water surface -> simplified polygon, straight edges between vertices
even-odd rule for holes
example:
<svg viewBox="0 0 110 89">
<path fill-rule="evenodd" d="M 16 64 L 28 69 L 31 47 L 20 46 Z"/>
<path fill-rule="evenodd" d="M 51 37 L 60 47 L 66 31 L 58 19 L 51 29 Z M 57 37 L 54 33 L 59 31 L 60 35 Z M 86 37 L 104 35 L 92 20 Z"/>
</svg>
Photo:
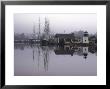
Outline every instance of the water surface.
<svg viewBox="0 0 110 89">
<path fill-rule="evenodd" d="M 17 76 L 96 76 L 97 74 L 97 54 L 96 47 L 70 47 L 66 46 L 62 47 L 56 46 L 44 46 L 24 44 L 15 44 L 14 55 L 14 75 Z"/>
</svg>

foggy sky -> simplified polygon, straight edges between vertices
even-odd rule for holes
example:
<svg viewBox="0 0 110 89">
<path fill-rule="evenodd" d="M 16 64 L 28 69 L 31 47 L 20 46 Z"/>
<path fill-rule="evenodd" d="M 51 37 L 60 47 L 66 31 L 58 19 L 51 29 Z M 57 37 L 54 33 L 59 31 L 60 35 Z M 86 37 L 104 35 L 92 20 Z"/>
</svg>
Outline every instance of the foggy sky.
<svg viewBox="0 0 110 89">
<path fill-rule="evenodd" d="M 33 33 L 33 28 L 35 24 L 36 34 L 38 31 L 38 27 L 39 19 L 40 17 L 40 24 L 41 22 L 40 28 L 41 26 L 41 31 L 42 33 L 44 29 L 44 25 L 45 17 L 48 18 L 50 27 L 50 31 L 53 33 L 70 33 L 76 31 L 82 30 L 84 31 L 88 31 L 90 33 L 96 33 L 97 31 L 97 17 L 95 13 L 91 14 L 82 14 L 84 13 L 80 14 L 37 14 L 21 13 L 18 13 L 14 14 L 14 32 L 17 33 Z"/>
</svg>

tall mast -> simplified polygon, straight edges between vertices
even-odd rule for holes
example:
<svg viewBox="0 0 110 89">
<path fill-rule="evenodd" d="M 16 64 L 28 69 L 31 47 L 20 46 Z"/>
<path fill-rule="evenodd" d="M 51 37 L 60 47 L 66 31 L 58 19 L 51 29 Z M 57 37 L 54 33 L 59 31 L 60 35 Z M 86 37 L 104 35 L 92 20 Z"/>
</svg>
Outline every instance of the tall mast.
<svg viewBox="0 0 110 89">
<path fill-rule="evenodd" d="M 33 34 L 35 34 L 35 24 L 33 24 Z"/>
<path fill-rule="evenodd" d="M 49 22 L 45 16 L 45 29 L 44 30 L 47 41 L 49 38 Z"/>
<path fill-rule="evenodd" d="M 39 18 L 39 30 L 38 35 L 38 39 L 40 39 L 40 16 Z"/>
<path fill-rule="evenodd" d="M 33 39 L 37 38 L 36 37 L 35 26 L 35 22 L 33 25 Z"/>
</svg>

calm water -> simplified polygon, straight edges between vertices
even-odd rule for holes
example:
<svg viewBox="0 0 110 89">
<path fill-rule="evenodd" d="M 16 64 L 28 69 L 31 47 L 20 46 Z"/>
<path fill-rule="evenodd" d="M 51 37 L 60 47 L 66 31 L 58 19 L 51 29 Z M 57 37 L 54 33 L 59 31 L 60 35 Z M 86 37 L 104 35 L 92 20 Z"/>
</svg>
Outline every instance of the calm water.
<svg viewBox="0 0 110 89">
<path fill-rule="evenodd" d="M 30 45 L 19 44 L 15 44 L 14 55 L 14 75 L 17 76 L 96 76 L 97 74 L 97 54 L 96 47 L 77 47 L 63 46 L 65 47 L 54 46 L 48 47 L 48 46 Z"/>
</svg>

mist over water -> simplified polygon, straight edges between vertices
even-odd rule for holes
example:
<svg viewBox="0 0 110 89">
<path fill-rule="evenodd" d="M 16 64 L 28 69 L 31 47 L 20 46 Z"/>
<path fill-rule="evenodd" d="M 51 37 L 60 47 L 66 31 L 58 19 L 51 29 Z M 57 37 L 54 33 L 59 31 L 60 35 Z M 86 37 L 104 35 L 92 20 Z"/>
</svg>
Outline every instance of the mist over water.
<svg viewBox="0 0 110 89">
<path fill-rule="evenodd" d="M 33 26 L 35 23 L 36 27 L 36 32 L 38 32 L 38 22 L 40 17 L 41 25 L 41 32 L 43 32 L 44 28 L 45 17 L 48 18 L 50 26 L 48 27 L 50 27 L 50 31 L 53 33 L 70 33 L 76 31 L 81 31 L 79 30 L 88 31 L 91 35 L 91 33 L 93 34 L 97 32 L 97 15 L 95 13 L 91 14 L 82 14 L 84 13 L 80 14 L 82 13 L 78 14 L 35 14 L 37 13 L 31 14 L 19 13 L 19 14 L 17 13 L 15 14 L 14 15 L 14 29 L 15 33 L 33 33 Z"/>
</svg>

